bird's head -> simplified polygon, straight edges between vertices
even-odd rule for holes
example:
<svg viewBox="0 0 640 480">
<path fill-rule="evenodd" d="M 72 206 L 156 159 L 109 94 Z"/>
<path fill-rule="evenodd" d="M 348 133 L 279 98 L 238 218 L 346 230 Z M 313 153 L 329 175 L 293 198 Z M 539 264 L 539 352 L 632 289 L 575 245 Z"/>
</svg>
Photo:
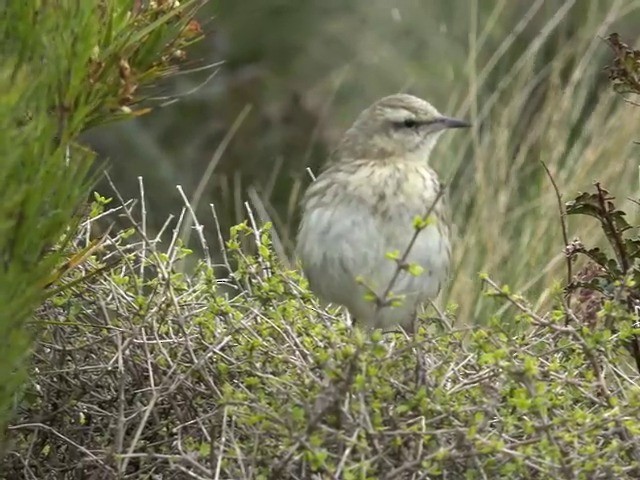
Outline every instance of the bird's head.
<svg viewBox="0 0 640 480">
<path fill-rule="evenodd" d="M 427 161 L 431 151 L 435 145 L 439 136 L 445 129 L 470 127 L 469 122 L 441 115 L 429 102 L 409 94 L 396 94 L 382 98 L 363 111 L 345 134 L 338 148 L 338 156 L 345 159 L 365 159 L 374 160 L 379 159 L 414 160 Z"/>
</svg>

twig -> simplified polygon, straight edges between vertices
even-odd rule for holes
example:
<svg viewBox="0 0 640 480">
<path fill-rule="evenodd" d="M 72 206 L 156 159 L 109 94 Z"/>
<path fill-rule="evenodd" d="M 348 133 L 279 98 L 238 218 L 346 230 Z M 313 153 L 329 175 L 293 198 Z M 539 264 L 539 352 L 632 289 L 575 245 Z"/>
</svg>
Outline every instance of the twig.
<svg viewBox="0 0 640 480">
<path fill-rule="evenodd" d="M 176 187 L 180 195 L 183 200 L 186 207 L 190 214 L 190 218 L 193 223 L 193 227 L 196 231 L 202 247 L 207 266 L 210 268 L 212 264 L 207 241 L 206 240 L 204 234 L 204 226 L 198 221 L 195 210 L 189 201 L 181 185 L 177 185 Z"/>
<path fill-rule="evenodd" d="M 624 247 L 624 242 L 620 236 L 620 233 L 611 219 L 610 213 L 606 203 L 611 199 L 605 197 L 605 193 L 601 187 L 600 182 L 594 183 L 598 193 L 598 199 L 602 212 L 603 224 L 606 236 L 613 240 L 613 247 L 621 267 L 623 275 L 626 275 L 629 269 L 629 261 L 626 255 L 626 251 Z M 610 235 L 606 233 L 608 229 L 610 231 Z"/>
<path fill-rule="evenodd" d="M 553 187 L 557 200 L 563 239 L 565 247 L 569 246 L 568 230 L 566 222 L 566 212 L 562 200 L 562 196 L 553 176 L 544 161 L 540 161 Z M 571 284 L 573 276 L 572 273 L 572 262 L 570 256 L 566 256 L 567 272 L 567 285 Z M 567 305 L 570 306 L 571 297 L 567 297 Z"/>
<path fill-rule="evenodd" d="M 388 306 L 388 298 L 393 288 L 399 277 L 401 272 L 405 270 L 407 266 L 406 263 L 409 255 L 419 235 L 426 227 L 416 228 L 408 244 L 401 257 L 397 261 L 397 267 L 389 283 L 381 296 L 377 298 L 376 316 L 382 308 Z M 427 210 L 423 218 L 428 219 L 433 212 L 438 202 L 442 197 L 446 190 L 444 185 L 440 183 L 439 189 L 432 203 Z"/>
<path fill-rule="evenodd" d="M 142 176 L 138 176 L 139 189 L 140 193 L 141 209 L 141 225 L 140 227 L 142 232 L 145 237 L 147 236 L 147 213 L 146 206 L 144 185 Z M 140 278 L 144 278 L 144 271 L 146 262 L 142 261 L 140 264 L 140 273 L 139 271 Z M 146 245 L 143 241 L 141 248 L 141 257 L 146 259 Z"/>
<path fill-rule="evenodd" d="M 504 291 L 493 281 L 487 277 L 483 277 L 483 282 L 490 286 L 496 293 L 506 299 L 520 311 L 533 320 L 536 325 L 547 327 L 558 332 L 570 335 L 580 346 L 593 372 L 600 395 L 603 397 L 609 407 L 615 407 L 615 401 L 612 397 L 606 382 L 605 376 L 599 363 L 593 348 L 590 346 L 577 329 L 569 325 L 562 326 L 547 320 L 540 316 L 512 295 Z M 615 420 L 618 434 L 620 439 L 625 445 L 629 445 L 627 452 L 634 462 L 640 462 L 640 451 L 635 437 L 631 435 L 626 426 L 619 421 Z M 578 326 L 580 322 L 575 316 L 572 311 L 565 307 L 565 311 Z"/>
<path fill-rule="evenodd" d="M 552 185 L 555 193 L 559 211 L 562 234 L 565 248 L 565 252 L 569 244 L 568 229 L 566 223 L 566 212 L 562 200 L 562 196 L 553 176 L 544 161 L 540 161 Z M 567 287 L 571 285 L 573 277 L 572 270 L 572 256 L 565 254 L 567 273 Z M 567 308 L 571 308 L 571 295 L 568 289 L 565 289 L 565 296 Z M 568 324 L 569 320 L 569 316 L 565 316 L 565 324 Z"/>
<path fill-rule="evenodd" d="M 101 459 L 97 457 L 87 449 L 81 445 L 80 445 L 69 438 L 63 435 L 53 428 L 43 423 L 23 423 L 25 424 L 12 425 L 7 427 L 8 430 L 16 430 L 29 428 L 34 429 L 42 429 L 51 433 L 85 454 L 87 457 L 96 462 L 106 469 L 113 473 L 115 473 L 112 468 L 105 464 Z"/>
</svg>

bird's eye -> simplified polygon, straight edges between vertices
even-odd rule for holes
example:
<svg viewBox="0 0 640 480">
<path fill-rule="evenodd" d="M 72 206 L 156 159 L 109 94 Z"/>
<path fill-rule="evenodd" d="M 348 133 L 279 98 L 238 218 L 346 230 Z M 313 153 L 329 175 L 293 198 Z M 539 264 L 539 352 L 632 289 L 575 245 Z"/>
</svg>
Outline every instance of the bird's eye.
<svg viewBox="0 0 640 480">
<path fill-rule="evenodd" d="M 417 120 L 410 118 L 408 118 L 403 121 L 403 126 L 407 128 L 415 128 L 419 126 L 419 122 Z"/>
</svg>

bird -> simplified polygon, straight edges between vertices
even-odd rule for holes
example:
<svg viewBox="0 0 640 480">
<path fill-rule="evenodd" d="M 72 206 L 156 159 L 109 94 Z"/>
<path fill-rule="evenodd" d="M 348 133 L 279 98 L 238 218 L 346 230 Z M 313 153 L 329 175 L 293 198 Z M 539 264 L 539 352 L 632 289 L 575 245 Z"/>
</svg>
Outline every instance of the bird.
<svg viewBox="0 0 640 480">
<path fill-rule="evenodd" d="M 394 94 L 380 99 L 361 112 L 343 136 L 315 179 L 306 189 L 301 202 L 302 213 L 296 241 L 296 253 L 310 288 L 321 301 L 346 307 L 354 323 L 367 329 L 393 330 L 401 328 L 409 333 L 414 327 L 418 308 L 438 296 L 448 277 L 451 263 L 451 231 L 446 188 L 429 164 L 431 153 L 444 130 L 471 127 L 469 122 L 443 115 L 427 101 L 409 94 Z"/>
</svg>

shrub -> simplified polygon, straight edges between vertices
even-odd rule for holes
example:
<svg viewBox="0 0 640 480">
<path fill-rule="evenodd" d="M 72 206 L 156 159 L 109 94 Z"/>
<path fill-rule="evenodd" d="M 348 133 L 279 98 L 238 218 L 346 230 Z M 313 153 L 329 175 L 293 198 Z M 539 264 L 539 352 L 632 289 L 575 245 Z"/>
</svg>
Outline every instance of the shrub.
<svg viewBox="0 0 640 480">
<path fill-rule="evenodd" d="M 605 328 L 591 328 L 567 318 L 562 308 L 541 315 L 508 289 L 483 276 L 489 294 L 514 309 L 518 323 L 508 325 L 496 318 L 483 327 L 454 329 L 447 314 L 428 320 L 413 339 L 397 333 L 367 335 L 351 328 L 342 314 L 319 306 L 298 273 L 282 265 L 273 254 L 268 225 L 236 225 L 217 266 L 206 257 L 198 262 L 193 274 L 181 274 L 181 263 L 189 254 L 177 238 L 188 209 L 184 210 L 167 245 L 145 235 L 144 218 L 137 219 L 131 203 L 105 207 L 101 199 L 100 221 L 115 216 L 130 218 L 131 228 L 110 235 L 101 249 L 71 274 L 67 284 L 38 311 L 45 330 L 36 352 L 32 378 L 18 419 L 11 427 L 14 445 L 1 470 L 10 478 L 23 475 L 27 478 L 305 478 L 635 478 L 640 474 L 639 377 L 627 355 L 628 335 Z M 73 283 L 110 264 L 111 271 L 88 282 Z M 76 239 L 75 249 L 84 248 L 89 221 Z M 614 302 L 607 307 L 611 316 L 621 309 Z"/>
</svg>

